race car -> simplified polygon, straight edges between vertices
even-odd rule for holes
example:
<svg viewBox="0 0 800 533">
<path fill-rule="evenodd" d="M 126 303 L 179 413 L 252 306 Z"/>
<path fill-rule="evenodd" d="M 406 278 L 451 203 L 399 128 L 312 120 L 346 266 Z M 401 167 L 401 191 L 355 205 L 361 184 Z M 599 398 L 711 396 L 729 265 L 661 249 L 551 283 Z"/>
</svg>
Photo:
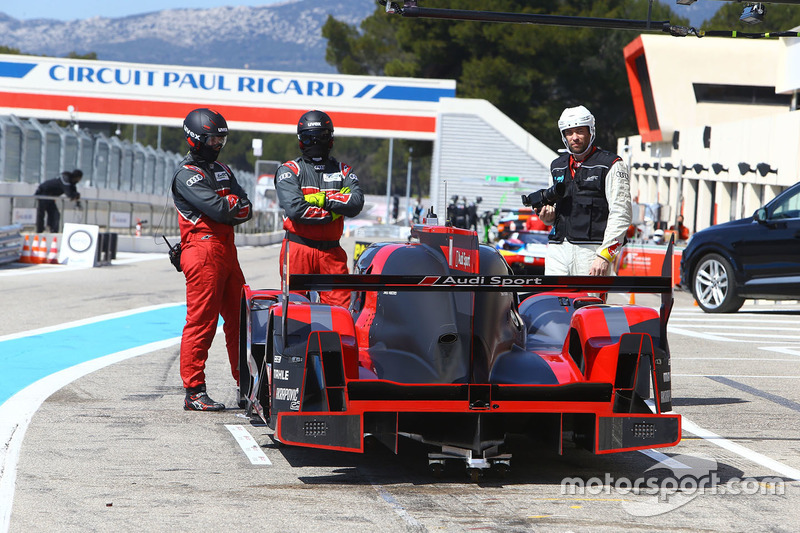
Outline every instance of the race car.
<svg viewBox="0 0 800 533">
<path fill-rule="evenodd" d="M 531 208 L 524 207 L 517 210 L 507 211 L 501 212 L 497 225 L 496 233 L 501 240 L 507 238 L 514 232 L 524 230 L 527 220 L 534 214 Z"/>
<path fill-rule="evenodd" d="M 247 400 L 247 413 L 274 429 L 274 438 L 282 444 L 363 453 L 365 437 L 373 437 L 397 453 L 403 437 L 430 445 L 429 465 L 438 474 L 448 458 L 463 461 L 475 481 L 489 468 L 508 469 L 511 458 L 505 445 L 510 435 L 520 434 L 549 441 L 560 451 L 567 440 L 598 454 L 676 445 L 680 439 L 680 415 L 671 412 L 670 359 L 665 328 L 672 301 L 670 277 L 608 277 L 514 276 L 496 249 L 479 243 L 476 232 L 451 227 L 414 225 L 409 242 L 374 243 L 361 253 L 351 275 L 291 275 L 282 289 L 254 290 L 245 285 L 242 301 L 240 361 L 240 394 Z M 649 307 L 607 305 L 593 293 L 635 291 L 662 294 L 661 313 Z M 334 288 L 353 290 L 350 309 L 314 302 L 313 293 Z"/>
<path fill-rule="evenodd" d="M 543 274 L 548 242 L 548 233 L 539 231 L 519 231 L 511 234 L 508 238 L 499 240 L 495 247 L 511 268 L 513 273 L 521 275 L 530 274 Z"/>
<path fill-rule="evenodd" d="M 506 239 L 515 232 L 522 231 L 538 231 L 549 232 L 550 227 L 542 222 L 532 208 L 528 207 L 523 207 L 517 210 L 504 211 L 500 214 L 500 218 L 497 224 L 496 232 L 499 238 Z"/>
</svg>

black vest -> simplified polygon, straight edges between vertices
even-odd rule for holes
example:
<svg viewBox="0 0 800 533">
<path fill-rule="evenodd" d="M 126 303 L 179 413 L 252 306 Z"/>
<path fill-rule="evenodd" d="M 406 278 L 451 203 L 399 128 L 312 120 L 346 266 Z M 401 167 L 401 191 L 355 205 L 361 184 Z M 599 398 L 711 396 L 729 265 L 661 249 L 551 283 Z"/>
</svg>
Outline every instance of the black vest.
<svg viewBox="0 0 800 533">
<path fill-rule="evenodd" d="M 556 220 L 550 236 L 550 242 L 561 243 L 565 238 L 574 244 L 602 244 L 609 214 L 609 207 L 605 194 L 606 177 L 611 166 L 620 159 L 616 154 L 598 148 L 586 158 L 575 172 L 574 178 L 569 174 L 570 154 L 565 154 L 554 160 L 551 166 L 551 173 L 554 182 L 564 181 L 567 185 L 565 197 L 556 203 Z"/>
</svg>

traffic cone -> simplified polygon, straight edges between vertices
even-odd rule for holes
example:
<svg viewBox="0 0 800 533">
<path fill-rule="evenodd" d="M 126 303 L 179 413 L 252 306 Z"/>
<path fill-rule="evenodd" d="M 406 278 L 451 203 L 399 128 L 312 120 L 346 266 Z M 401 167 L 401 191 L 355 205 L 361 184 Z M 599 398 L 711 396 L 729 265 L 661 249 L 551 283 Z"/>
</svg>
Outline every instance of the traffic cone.
<svg viewBox="0 0 800 533">
<path fill-rule="evenodd" d="M 34 237 L 33 243 L 31 247 L 31 257 L 30 262 L 35 264 L 40 263 L 40 238 L 37 234 Z"/>
<path fill-rule="evenodd" d="M 58 264 L 58 250 L 57 237 L 53 236 L 50 247 L 49 252 L 45 261 L 50 264 Z"/>
<path fill-rule="evenodd" d="M 30 235 L 25 235 L 25 239 L 23 245 L 19 262 L 22 263 L 32 263 L 31 253 L 30 240 Z"/>
<path fill-rule="evenodd" d="M 47 240 L 45 236 L 42 236 L 39 242 L 38 251 L 34 249 L 34 254 L 35 262 L 41 264 L 46 262 L 47 258 Z"/>
<path fill-rule="evenodd" d="M 629 300 L 629 304 L 634 305 L 635 305 L 635 293 L 630 293 Z"/>
</svg>

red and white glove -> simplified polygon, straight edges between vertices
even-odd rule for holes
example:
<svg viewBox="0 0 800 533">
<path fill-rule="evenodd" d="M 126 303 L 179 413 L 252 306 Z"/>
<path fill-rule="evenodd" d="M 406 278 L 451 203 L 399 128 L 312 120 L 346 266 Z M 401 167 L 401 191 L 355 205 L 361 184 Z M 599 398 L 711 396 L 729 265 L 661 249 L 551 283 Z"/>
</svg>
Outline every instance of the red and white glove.
<svg viewBox="0 0 800 533">
<path fill-rule="evenodd" d="M 230 211 L 237 210 L 238 211 L 234 218 L 241 220 L 246 220 L 249 216 L 251 204 L 250 204 L 249 200 L 245 199 L 240 200 L 238 196 L 230 194 L 226 196 L 229 206 Z"/>
</svg>

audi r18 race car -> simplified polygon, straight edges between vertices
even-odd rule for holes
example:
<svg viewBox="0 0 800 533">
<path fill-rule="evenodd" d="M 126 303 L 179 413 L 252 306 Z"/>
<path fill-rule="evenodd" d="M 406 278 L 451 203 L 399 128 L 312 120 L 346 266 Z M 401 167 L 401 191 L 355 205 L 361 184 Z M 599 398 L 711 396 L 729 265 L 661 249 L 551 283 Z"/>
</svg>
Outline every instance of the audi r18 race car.
<svg viewBox="0 0 800 533">
<path fill-rule="evenodd" d="M 529 274 L 543 274 L 549 236 L 548 232 L 536 231 L 521 231 L 512 233 L 508 238 L 499 240 L 495 247 L 504 258 L 514 274 L 522 275 Z"/>
<path fill-rule="evenodd" d="M 397 453 L 402 436 L 430 445 L 429 464 L 437 472 L 448 457 L 465 461 L 474 480 L 493 464 L 506 469 L 511 458 L 503 447 L 510 435 L 520 434 L 551 441 L 560 452 L 565 438 L 597 454 L 676 445 L 680 439 L 680 416 L 671 412 L 670 358 L 665 331 L 672 300 L 670 277 L 604 277 L 514 276 L 496 249 L 478 243 L 476 232 L 443 226 L 413 226 L 410 242 L 374 243 L 359 256 L 352 275 L 291 275 L 283 289 L 257 290 L 244 286 L 240 353 L 241 395 L 246 398 L 248 413 L 274 428 L 274 437 L 283 444 L 363 453 L 365 437 L 370 435 Z M 661 293 L 661 311 L 634 305 L 608 305 L 592 294 L 616 291 Z M 306 294 L 334 288 L 352 290 L 350 309 L 311 301 Z"/>
</svg>

